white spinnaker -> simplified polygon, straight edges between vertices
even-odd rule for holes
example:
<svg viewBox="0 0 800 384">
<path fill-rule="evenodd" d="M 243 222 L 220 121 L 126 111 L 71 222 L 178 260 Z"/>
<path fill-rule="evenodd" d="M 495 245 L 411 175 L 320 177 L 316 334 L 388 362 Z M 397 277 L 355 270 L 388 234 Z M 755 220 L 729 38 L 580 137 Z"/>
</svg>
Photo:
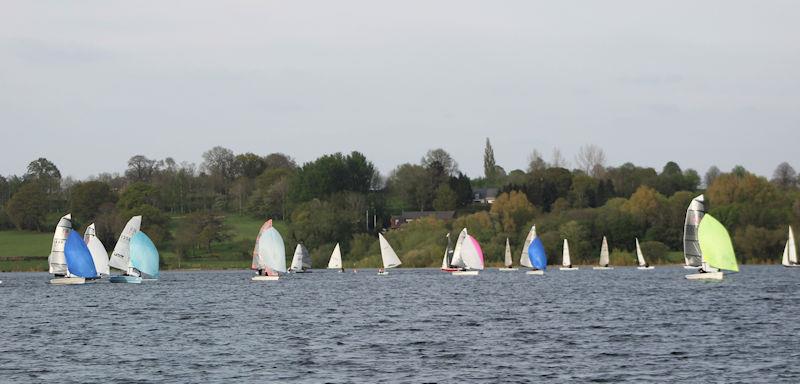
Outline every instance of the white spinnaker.
<svg viewBox="0 0 800 384">
<path fill-rule="evenodd" d="M 342 256 L 339 243 L 337 243 L 333 251 L 328 264 L 328 269 L 341 269 L 342 267 Z"/>
<path fill-rule="evenodd" d="M 142 216 L 133 216 L 126 224 L 115 246 L 109 261 L 109 266 L 126 272 L 131 272 L 132 267 L 130 257 L 130 241 L 134 234 L 140 230 L 141 224 Z"/>
<path fill-rule="evenodd" d="M 282 272 L 286 272 L 286 258 L 284 241 L 278 230 L 271 226 L 260 235 L 257 246 L 258 248 L 259 261 L 258 268 L 268 268 L 273 271 Z"/>
<path fill-rule="evenodd" d="M 51 248 L 51 252 L 48 258 L 49 268 L 49 274 L 68 275 L 68 270 L 64 250 L 66 241 L 72 228 L 71 214 L 67 214 L 60 219 L 55 230 Z"/>
<path fill-rule="evenodd" d="M 636 240 L 636 249 L 638 262 L 639 266 L 643 266 L 642 267 L 646 266 L 646 262 L 642 253 L 638 239 L 637 237 Z"/>
<path fill-rule="evenodd" d="M 93 223 L 88 226 L 84 234 L 84 241 L 89 249 L 91 255 L 98 275 L 110 275 L 109 258 L 107 251 L 102 243 L 96 235 L 95 224 Z"/>
<path fill-rule="evenodd" d="M 699 243 L 698 232 L 699 225 L 705 213 L 704 198 L 702 194 L 693 199 L 687 209 L 684 228 L 684 250 L 685 264 L 689 266 L 693 266 L 697 267 L 702 265 L 702 254 Z"/>
<path fill-rule="evenodd" d="M 506 268 L 511 268 L 513 265 L 512 254 L 509 240 L 507 237 L 506 242 L 504 261 L 504 264 Z"/>
<path fill-rule="evenodd" d="M 399 258 L 396 253 L 386 239 L 379 232 L 379 240 L 382 260 L 384 268 L 393 268 L 402 264 Z"/>
<path fill-rule="evenodd" d="M 796 264 L 798 263 L 796 246 L 795 239 L 791 225 L 789 228 L 788 251 L 788 259 L 791 264 Z"/>
<path fill-rule="evenodd" d="M 605 236 L 604 235 L 602 242 L 600 258 L 599 265 L 602 266 L 608 266 L 609 264 L 609 253 L 607 241 Z"/>
<path fill-rule="evenodd" d="M 466 265 L 463 260 L 462 256 L 462 252 L 463 244 L 468 235 L 466 227 L 460 233 L 455 246 L 451 263 L 452 266 L 465 269 Z"/>
<path fill-rule="evenodd" d="M 302 270 L 303 266 L 303 249 L 301 244 L 298 244 L 296 247 L 291 264 L 289 269 L 292 271 L 297 271 Z"/>
<path fill-rule="evenodd" d="M 484 263 L 482 257 L 482 252 L 479 248 L 478 241 L 471 236 L 467 235 L 463 243 L 461 250 L 461 256 L 466 268 L 473 270 L 484 270 Z"/>
<path fill-rule="evenodd" d="M 569 249 L 568 240 L 564 239 L 563 243 L 562 258 L 562 266 L 566 267 L 570 267 L 571 266 L 571 262 Z"/>
<path fill-rule="evenodd" d="M 528 253 L 529 247 L 533 240 L 536 236 L 536 231 L 535 226 L 532 226 L 527 235 L 522 250 L 520 257 L 520 265 L 529 268 L 533 268 L 533 265 L 531 263 L 530 258 Z"/>
</svg>

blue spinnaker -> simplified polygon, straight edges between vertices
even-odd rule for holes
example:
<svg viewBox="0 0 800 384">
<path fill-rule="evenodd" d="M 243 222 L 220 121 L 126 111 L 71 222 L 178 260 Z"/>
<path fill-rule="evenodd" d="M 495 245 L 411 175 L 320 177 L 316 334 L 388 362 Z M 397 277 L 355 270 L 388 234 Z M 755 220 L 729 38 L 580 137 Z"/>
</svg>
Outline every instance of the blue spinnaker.
<svg viewBox="0 0 800 384">
<path fill-rule="evenodd" d="M 528 255 L 531 262 L 534 268 L 541 270 L 545 270 L 547 265 L 547 260 L 544 247 L 542 242 L 537 235 L 531 243 L 528 249 Z"/>
<path fill-rule="evenodd" d="M 143 231 L 138 231 L 132 236 L 130 243 L 130 253 L 131 263 L 134 268 L 143 273 L 145 278 L 158 278 L 159 274 L 159 254 L 155 246 L 148 236 Z"/>
<path fill-rule="evenodd" d="M 91 254 L 81 235 L 74 230 L 70 230 L 69 234 L 64 247 L 64 252 L 68 271 L 71 275 L 86 278 L 94 278 L 98 276 Z"/>
</svg>

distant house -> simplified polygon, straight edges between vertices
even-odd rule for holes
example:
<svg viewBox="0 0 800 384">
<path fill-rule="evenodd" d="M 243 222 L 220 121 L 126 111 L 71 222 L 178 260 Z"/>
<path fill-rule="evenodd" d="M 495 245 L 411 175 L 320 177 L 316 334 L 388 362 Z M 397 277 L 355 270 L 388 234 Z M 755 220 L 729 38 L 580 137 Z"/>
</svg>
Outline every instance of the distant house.
<svg viewBox="0 0 800 384">
<path fill-rule="evenodd" d="M 391 220 L 390 227 L 393 229 L 397 229 L 403 225 L 418 219 L 426 217 L 434 217 L 440 220 L 452 220 L 455 216 L 455 211 L 413 211 L 407 212 L 403 211 L 401 215 L 391 216 L 390 220 Z"/>
<path fill-rule="evenodd" d="M 479 188 L 473 190 L 473 197 L 474 195 L 473 201 L 474 203 L 489 204 L 493 204 L 495 201 L 499 192 L 499 188 Z"/>
</svg>

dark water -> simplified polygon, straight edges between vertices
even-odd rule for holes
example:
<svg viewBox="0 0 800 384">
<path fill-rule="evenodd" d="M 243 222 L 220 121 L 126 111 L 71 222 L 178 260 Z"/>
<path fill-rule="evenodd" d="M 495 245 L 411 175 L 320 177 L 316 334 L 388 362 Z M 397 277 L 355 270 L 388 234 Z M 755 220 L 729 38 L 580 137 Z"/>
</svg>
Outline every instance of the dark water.
<svg viewBox="0 0 800 384">
<path fill-rule="evenodd" d="M 374 269 L 342 274 L 325 271 L 290 276 L 278 282 L 253 283 L 248 271 L 164 272 L 160 281 L 136 285 L 99 283 L 85 286 L 48 286 L 46 273 L 2 273 L 0 279 L 0 382 L 201 382 L 535 382 L 800 382 L 800 271 L 779 267 L 743 266 L 742 273 L 730 275 L 722 283 L 685 282 L 683 269 L 673 267 L 641 272 L 627 267 L 606 271 L 549 272 L 545 277 L 487 271 L 476 277 L 454 277 L 436 270 L 393 270 L 391 276 L 376 276 Z"/>
</svg>

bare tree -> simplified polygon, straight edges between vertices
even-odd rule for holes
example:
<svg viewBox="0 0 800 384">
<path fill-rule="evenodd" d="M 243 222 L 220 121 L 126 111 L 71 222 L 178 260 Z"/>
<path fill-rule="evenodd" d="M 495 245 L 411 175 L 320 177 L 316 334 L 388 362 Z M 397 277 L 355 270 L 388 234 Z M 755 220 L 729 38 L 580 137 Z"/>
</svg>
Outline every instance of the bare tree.
<svg viewBox="0 0 800 384">
<path fill-rule="evenodd" d="M 604 170 L 606 158 L 603 150 L 599 147 L 595 145 L 587 145 L 581 147 L 577 156 L 576 157 L 576 162 L 580 170 L 584 171 L 587 174 L 597 177 L 601 176 Z"/>
<path fill-rule="evenodd" d="M 204 160 L 202 168 L 212 176 L 216 176 L 224 180 L 228 181 L 232 180 L 235 175 L 235 157 L 233 152 L 229 149 L 217 146 L 205 152 L 202 156 Z"/>
<path fill-rule="evenodd" d="M 565 157 L 562 154 L 559 148 L 554 147 L 552 153 L 552 157 L 551 161 L 550 166 L 556 168 L 568 168 L 569 164 Z"/>
<path fill-rule="evenodd" d="M 778 165 L 773 174 L 772 183 L 782 188 L 786 189 L 791 188 L 797 185 L 798 180 L 796 172 L 791 165 L 786 162 L 782 162 L 782 163 Z"/>
<path fill-rule="evenodd" d="M 714 165 L 709 168 L 705 174 L 704 179 L 704 184 L 707 189 L 721 173 L 720 169 L 716 166 Z"/>
<path fill-rule="evenodd" d="M 533 150 L 531 154 L 529 155 L 528 160 L 529 164 L 528 165 L 528 172 L 531 173 L 537 171 L 542 171 L 546 169 L 548 165 L 543 159 L 541 153 L 537 150 Z"/>
</svg>

